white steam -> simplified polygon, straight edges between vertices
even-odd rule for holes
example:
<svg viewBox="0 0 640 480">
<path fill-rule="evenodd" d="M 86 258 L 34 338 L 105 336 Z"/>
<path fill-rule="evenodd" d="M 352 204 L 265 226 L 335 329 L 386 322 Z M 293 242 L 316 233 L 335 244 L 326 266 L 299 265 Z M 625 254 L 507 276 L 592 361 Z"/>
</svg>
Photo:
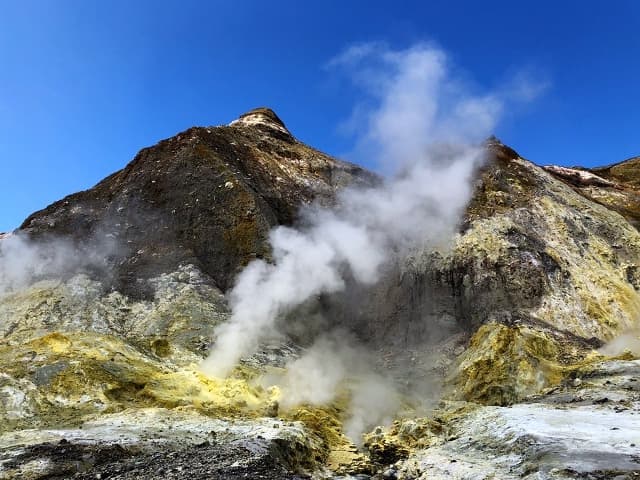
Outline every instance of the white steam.
<svg viewBox="0 0 640 480">
<path fill-rule="evenodd" d="M 241 357 L 256 348 L 262 338 L 272 330 L 278 317 L 318 294 L 335 292 L 344 289 L 347 271 L 360 284 L 372 284 L 379 280 L 380 269 L 393 252 L 424 244 L 442 243 L 452 236 L 471 194 L 471 174 L 482 158 L 482 149 L 468 146 L 451 148 L 431 160 L 433 153 L 423 152 L 423 161 L 412 166 L 402 176 L 379 187 L 360 190 L 346 190 L 339 195 L 339 208 L 329 210 L 316 207 L 303 212 L 308 224 L 303 228 L 278 227 L 271 232 L 270 240 L 273 250 L 273 264 L 257 259 L 243 270 L 229 296 L 232 312 L 231 319 L 216 330 L 216 346 L 203 365 L 204 370 L 216 376 L 226 376 Z M 446 155 L 446 163 L 440 163 Z"/>
<path fill-rule="evenodd" d="M 604 355 L 613 357 L 621 355 L 628 352 L 636 356 L 640 356 L 640 330 L 637 329 L 625 332 L 616 337 L 599 349 L 599 352 Z"/>
<path fill-rule="evenodd" d="M 105 270 L 106 258 L 113 253 L 115 247 L 112 241 L 103 241 L 89 247 L 79 248 L 70 241 L 62 238 L 51 238 L 37 242 L 29 239 L 25 236 L 20 234 L 1 234 L 0 239 L 0 297 L 7 294 L 18 291 L 42 279 L 60 278 L 87 268 Z"/>
<path fill-rule="evenodd" d="M 431 46 L 421 45 L 397 52 L 380 45 L 366 44 L 349 49 L 331 62 L 331 66 L 345 70 L 366 95 L 369 107 L 358 106 L 351 122 L 358 136 L 356 152 L 395 174 L 379 186 L 363 189 L 345 189 L 338 197 L 338 207 L 330 209 L 315 206 L 302 212 L 303 222 L 299 228 L 278 227 L 271 232 L 270 239 L 273 250 L 273 263 L 255 260 L 239 276 L 229 296 L 232 313 L 230 320 L 216 329 L 214 348 L 202 365 L 204 371 L 215 376 L 226 376 L 243 356 L 251 353 L 265 337 L 273 333 L 277 320 L 297 306 L 320 294 L 339 291 L 345 288 L 347 277 L 367 286 L 378 281 L 384 265 L 411 248 L 443 246 L 450 243 L 472 193 L 473 173 L 483 159 L 484 152 L 479 143 L 491 133 L 502 107 L 499 95 L 472 95 L 451 75 L 445 52 Z M 354 435 L 383 418 L 391 411 L 397 400 L 381 378 L 362 365 L 353 349 L 333 335 L 331 342 L 323 336 L 303 357 L 289 365 L 283 387 L 286 393 L 284 403 L 326 403 L 332 399 L 340 384 L 346 381 L 352 385 L 352 416 L 349 427 Z"/>
<path fill-rule="evenodd" d="M 281 406 L 285 409 L 303 404 L 322 406 L 332 401 L 338 392 L 349 395 L 350 400 L 348 419 L 344 424 L 345 434 L 355 439 L 371 425 L 385 423 L 397 410 L 400 400 L 395 386 L 381 375 L 373 371 L 372 366 L 375 362 L 372 353 L 360 348 L 355 347 L 355 341 L 348 341 L 349 333 L 341 330 L 321 336 L 304 355 L 288 364 L 284 376 L 280 381 L 282 392 Z"/>
<path fill-rule="evenodd" d="M 499 105 L 490 96 L 471 98 L 458 88 L 451 88 L 444 52 L 428 46 L 415 47 L 405 51 L 392 51 L 371 45 L 351 48 L 331 63 L 351 71 L 377 105 L 364 116 L 359 110 L 365 126 L 359 143 L 378 152 L 376 159 L 404 170 L 382 185 L 366 189 L 347 189 L 339 195 L 339 207 L 334 209 L 311 208 L 304 212 L 305 226 L 297 229 L 280 226 L 272 231 L 270 241 L 273 248 L 273 263 L 258 260 L 251 263 L 239 276 L 229 298 L 233 313 L 231 319 L 216 330 L 216 346 L 202 367 L 211 374 L 225 377 L 243 355 L 251 352 L 274 325 L 277 318 L 314 296 L 344 289 L 347 270 L 359 283 L 370 284 L 376 283 L 382 265 L 390 259 L 392 252 L 434 242 L 443 242 L 451 237 L 470 198 L 472 173 L 482 160 L 482 149 L 474 142 L 491 132 Z"/>
<path fill-rule="evenodd" d="M 355 154 L 368 163 L 377 161 L 380 167 L 395 174 L 399 167 L 408 164 L 437 162 L 437 158 L 427 158 L 426 151 L 431 147 L 445 143 L 452 145 L 476 145 L 491 133 L 502 110 L 502 95 L 495 93 L 472 95 L 469 88 L 460 80 L 453 76 L 445 53 L 440 49 L 421 44 L 403 51 L 395 51 L 379 44 L 362 44 L 350 48 L 331 61 L 330 66 L 344 68 L 375 104 L 373 108 L 365 107 L 372 102 L 366 101 L 357 107 L 345 127 L 359 135 Z"/>
</svg>

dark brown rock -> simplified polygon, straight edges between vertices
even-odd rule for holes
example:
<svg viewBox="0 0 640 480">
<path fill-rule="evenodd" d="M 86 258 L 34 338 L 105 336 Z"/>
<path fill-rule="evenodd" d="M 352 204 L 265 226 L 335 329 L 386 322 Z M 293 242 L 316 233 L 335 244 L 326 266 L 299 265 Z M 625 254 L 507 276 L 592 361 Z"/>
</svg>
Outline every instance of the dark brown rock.
<svg viewBox="0 0 640 480">
<path fill-rule="evenodd" d="M 300 206 L 315 201 L 330 203 L 337 189 L 352 183 L 371 183 L 376 176 L 357 166 L 337 160 L 295 140 L 274 112 L 264 107 L 244 114 L 229 126 L 191 128 L 152 147 L 141 150 L 125 168 L 111 175 L 92 188 L 69 196 L 28 217 L 18 230 L 37 239 L 62 235 L 86 246 L 87 242 L 98 244 L 106 237 L 115 241 L 118 247 L 110 260 L 115 270 L 114 287 L 129 294 L 143 295 L 141 280 L 175 269 L 179 264 L 192 263 L 208 274 L 222 291 L 230 287 L 238 270 L 252 259 L 269 256 L 267 234 L 274 225 L 293 223 Z"/>
</svg>

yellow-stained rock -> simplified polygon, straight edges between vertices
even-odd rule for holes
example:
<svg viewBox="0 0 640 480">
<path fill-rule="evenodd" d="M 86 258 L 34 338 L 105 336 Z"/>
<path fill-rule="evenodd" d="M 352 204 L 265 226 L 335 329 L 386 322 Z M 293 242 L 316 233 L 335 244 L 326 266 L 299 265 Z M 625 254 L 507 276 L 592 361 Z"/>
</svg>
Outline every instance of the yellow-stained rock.
<svg viewBox="0 0 640 480">
<path fill-rule="evenodd" d="M 560 382 L 564 369 L 559 360 L 559 345 L 541 332 L 524 326 L 510 327 L 495 323 L 482 325 L 472 338 L 468 349 L 463 355 L 457 370 L 454 382 L 459 394 L 466 400 L 501 405 L 510 404 L 527 395 L 538 391 L 545 387 Z"/>
</svg>

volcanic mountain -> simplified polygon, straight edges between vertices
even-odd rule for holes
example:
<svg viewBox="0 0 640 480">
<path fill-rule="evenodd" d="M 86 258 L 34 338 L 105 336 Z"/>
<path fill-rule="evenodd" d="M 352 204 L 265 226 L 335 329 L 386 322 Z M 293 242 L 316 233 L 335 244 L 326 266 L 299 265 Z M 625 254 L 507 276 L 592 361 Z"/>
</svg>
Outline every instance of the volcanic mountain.
<svg viewBox="0 0 640 480">
<path fill-rule="evenodd" d="M 229 320 L 226 295 L 239 271 L 254 258 L 270 259 L 269 232 L 276 225 L 297 225 L 300 208 L 315 202 L 331 208 L 342 188 L 376 186 L 385 180 L 357 166 L 333 158 L 299 142 L 272 110 L 258 107 L 225 126 L 192 128 L 139 152 L 131 163 L 90 189 L 69 196 L 28 217 L 16 231 L 0 238 L 0 324 L 0 478 L 301 478 L 313 474 L 327 478 L 462 478 L 633 478 L 640 473 L 637 448 L 640 431 L 640 368 L 638 335 L 640 310 L 640 163 L 637 158 L 602 168 L 539 167 L 494 138 L 486 141 L 487 161 L 476 173 L 473 196 L 448 250 L 419 247 L 397 259 L 377 284 L 358 292 L 356 305 L 339 296 L 318 297 L 293 315 L 313 315 L 320 311 L 354 335 L 372 352 L 377 368 L 396 374 L 399 393 L 420 385 L 434 397 L 429 411 L 407 405 L 392 424 L 372 429 L 359 449 L 342 431 L 350 400 L 340 393 L 329 404 L 284 406 L 278 388 L 263 384 L 308 346 L 313 331 L 299 330 L 262 346 L 226 379 L 208 378 L 197 367 L 207 352 L 215 327 Z M 24 270 L 19 282 L 5 282 L 17 265 Z"/>
<path fill-rule="evenodd" d="M 79 243 L 98 242 L 105 237 L 112 239 L 117 246 L 110 261 L 115 272 L 117 288 L 133 295 L 141 294 L 139 280 L 174 270 L 181 264 L 194 264 L 223 291 L 229 287 L 239 269 L 254 258 L 269 256 L 267 237 L 271 228 L 280 224 L 292 224 L 301 205 L 316 201 L 326 205 L 331 202 L 337 189 L 349 184 L 371 184 L 377 177 L 357 166 L 334 159 L 296 140 L 273 111 L 266 108 L 258 108 L 243 115 L 228 126 L 189 129 L 152 147 L 143 149 L 125 168 L 109 176 L 91 189 L 71 195 L 28 217 L 19 229 L 35 239 L 49 236 L 70 238 Z"/>
</svg>

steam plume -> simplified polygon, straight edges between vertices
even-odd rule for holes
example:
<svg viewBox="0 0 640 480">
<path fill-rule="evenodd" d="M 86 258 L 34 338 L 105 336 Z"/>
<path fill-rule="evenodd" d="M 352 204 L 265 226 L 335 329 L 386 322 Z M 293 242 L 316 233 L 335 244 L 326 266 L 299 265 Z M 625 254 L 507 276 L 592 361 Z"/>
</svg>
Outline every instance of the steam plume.
<svg viewBox="0 0 640 480">
<path fill-rule="evenodd" d="M 231 319 L 216 330 L 216 346 L 203 364 L 203 369 L 212 375 L 225 376 L 244 354 L 250 353 L 274 326 L 277 318 L 315 295 L 343 290 L 347 272 L 362 284 L 373 284 L 378 280 L 381 268 L 395 252 L 420 245 L 446 242 L 454 232 L 462 212 L 470 197 L 472 173 L 482 159 L 482 151 L 475 142 L 492 131 L 501 104 L 494 95 L 471 97 L 449 80 L 445 53 L 435 48 L 423 45 L 397 52 L 377 45 L 366 44 L 349 49 L 330 63 L 334 66 L 346 69 L 376 106 L 369 110 L 358 109 L 359 151 L 379 152 L 374 159 L 382 164 L 395 166 L 396 176 L 380 186 L 364 189 L 347 189 L 339 195 L 338 207 L 333 209 L 310 208 L 303 213 L 305 226 L 298 228 L 278 227 L 271 232 L 270 241 L 273 248 L 273 263 L 258 260 L 251 263 L 239 276 L 229 298 L 233 313 Z"/>
<path fill-rule="evenodd" d="M 378 281 L 386 264 L 411 249 L 422 247 L 442 247 L 450 243 L 472 193 L 473 173 L 483 160 L 484 151 L 479 145 L 492 131 L 502 109 L 503 96 L 496 94 L 473 95 L 450 72 L 449 62 L 443 51 L 426 44 L 399 51 L 376 44 L 363 44 L 348 49 L 329 63 L 331 67 L 346 71 L 365 96 L 367 102 L 356 107 L 348 125 L 358 136 L 354 155 L 376 163 L 389 177 L 379 186 L 361 189 L 345 189 L 338 196 L 337 207 L 329 209 L 313 206 L 303 211 L 299 228 L 277 227 L 270 234 L 274 262 L 254 261 L 240 274 L 229 296 L 232 313 L 230 320 L 216 329 L 214 348 L 202 365 L 204 371 L 215 376 L 226 376 L 241 357 L 252 352 L 263 338 L 273 333 L 279 319 L 296 307 L 317 295 L 344 290 L 348 277 L 363 285 L 371 285 Z M 389 383 L 361 361 L 366 355 L 339 336 L 330 334 L 317 340 L 304 356 L 290 364 L 283 382 L 284 405 L 300 403 L 322 404 L 331 400 L 345 378 L 352 386 L 351 417 L 346 427 L 353 436 L 382 419 L 394 409 L 397 402 Z"/>
<path fill-rule="evenodd" d="M 332 401 L 338 392 L 342 391 L 350 396 L 350 403 L 347 420 L 344 426 L 345 433 L 356 441 L 361 433 L 373 425 L 382 423 L 391 418 L 396 411 L 400 400 L 395 385 L 382 375 L 374 371 L 372 366 L 375 362 L 373 354 L 362 347 L 358 348 L 356 340 L 350 339 L 349 333 L 342 330 L 337 330 L 320 337 L 304 355 L 288 364 L 284 377 L 280 382 L 283 394 L 281 404 L 285 409 L 301 404 L 324 405 Z"/>
<path fill-rule="evenodd" d="M 115 243 L 109 240 L 105 240 L 89 242 L 84 246 L 80 247 L 63 238 L 50 238 L 39 241 L 34 241 L 22 234 L 15 233 L 0 235 L 0 297 L 27 287 L 40 279 L 61 278 L 81 271 L 85 269 L 99 270 L 103 276 L 107 274 L 106 258 L 115 251 Z"/>
</svg>

